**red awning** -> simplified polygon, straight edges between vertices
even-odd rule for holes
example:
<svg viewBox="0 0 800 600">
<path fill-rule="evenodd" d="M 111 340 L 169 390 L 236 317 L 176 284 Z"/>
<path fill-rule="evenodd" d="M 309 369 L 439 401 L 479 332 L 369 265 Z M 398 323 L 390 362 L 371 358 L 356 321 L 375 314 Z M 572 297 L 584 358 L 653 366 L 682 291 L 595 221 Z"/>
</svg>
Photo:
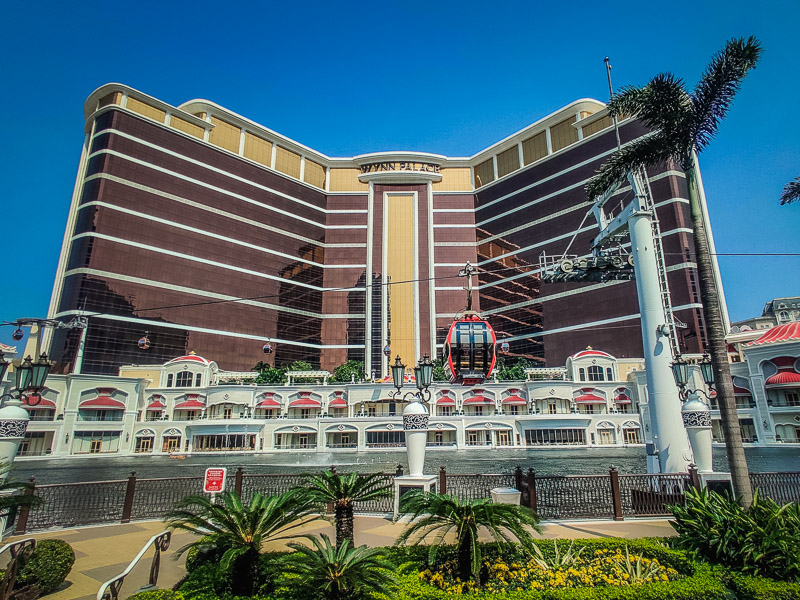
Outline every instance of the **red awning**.
<svg viewBox="0 0 800 600">
<path fill-rule="evenodd" d="M 149 411 L 163 411 L 165 407 L 164 405 L 157 401 L 154 401 L 148 405 L 146 410 Z"/>
<path fill-rule="evenodd" d="M 187 400 L 176 405 L 175 408 L 177 410 L 201 410 L 205 408 L 205 404 L 197 400 Z"/>
<path fill-rule="evenodd" d="M 289 408 L 317 408 L 321 407 L 321 402 L 306 397 L 293 401 L 289 404 Z"/>
<path fill-rule="evenodd" d="M 616 404 L 631 404 L 632 402 L 631 398 L 625 394 L 620 394 L 616 396 L 615 401 Z"/>
<path fill-rule="evenodd" d="M 44 398 L 37 394 L 32 394 L 29 396 L 23 396 L 23 405 L 30 408 L 35 409 L 45 408 L 50 409 L 56 409 L 56 404 L 52 401 Z M 38 403 L 34 404 L 38 399 Z"/>
<path fill-rule="evenodd" d="M 279 409 L 281 406 L 280 402 L 276 401 L 273 397 L 266 397 L 257 404 L 255 408 L 270 409 Z"/>
<path fill-rule="evenodd" d="M 442 406 L 455 406 L 455 399 L 447 396 L 446 396 L 439 398 L 436 402 L 437 405 Z"/>
<path fill-rule="evenodd" d="M 527 401 L 523 398 L 515 395 L 511 395 L 503 399 L 502 402 L 503 404 L 518 405 L 526 405 Z"/>
<path fill-rule="evenodd" d="M 751 390 L 734 385 L 733 388 L 734 388 L 735 396 L 744 397 L 749 397 L 752 395 L 750 391 Z"/>
<path fill-rule="evenodd" d="M 495 400 L 482 396 L 473 396 L 463 400 L 462 405 L 493 405 Z"/>
<path fill-rule="evenodd" d="M 765 382 L 765 386 L 786 386 L 791 387 L 800 386 L 800 374 L 788 371 L 781 371 L 768 378 Z"/>
<path fill-rule="evenodd" d="M 591 394 L 585 394 L 576 398 L 575 401 L 576 403 L 587 404 L 604 404 L 606 403 L 605 399 L 595 395 Z"/>
<path fill-rule="evenodd" d="M 347 408 L 347 402 L 344 398 L 340 397 L 335 397 L 329 404 L 329 408 Z"/>
<path fill-rule="evenodd" d="M 79 409 L 104 410 L 125 410 L 125 404 L 108 396 L 99 396 L 95 398 L 84 402 L 79 405 Z"/>
</svg>

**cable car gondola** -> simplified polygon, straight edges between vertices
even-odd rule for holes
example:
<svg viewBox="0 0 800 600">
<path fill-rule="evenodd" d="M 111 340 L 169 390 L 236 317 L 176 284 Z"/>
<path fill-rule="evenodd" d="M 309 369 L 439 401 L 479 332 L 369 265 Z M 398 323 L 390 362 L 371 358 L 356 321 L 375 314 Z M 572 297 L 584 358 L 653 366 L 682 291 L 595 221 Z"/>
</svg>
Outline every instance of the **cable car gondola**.
<svg viewBox="0 0 800 600">
<path fill-rule="evenodd" d="M 496 358 L 495 354 L 496 336 L 490 324 L 472 309 L 472 274 L 475 270 L 469 262 L 458 274 L 468 277 L 467 292 L 467 308 L 454 321 L 449 330 L 444 346 L 444 368 L 451 384 L 474 385 L 480 384 L 488 377 L 495 367 Z"/>
</svg>

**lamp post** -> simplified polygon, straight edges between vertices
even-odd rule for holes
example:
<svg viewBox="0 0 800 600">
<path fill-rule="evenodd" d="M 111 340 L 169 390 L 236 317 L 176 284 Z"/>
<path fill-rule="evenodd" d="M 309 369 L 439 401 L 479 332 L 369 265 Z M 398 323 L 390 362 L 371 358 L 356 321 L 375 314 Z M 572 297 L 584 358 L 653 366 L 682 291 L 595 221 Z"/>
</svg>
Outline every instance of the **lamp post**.
<svg viewBox="0 0 800 600">
<path fill-rule="evenodd" d="M 0 461 L 10 465 L 14 459 L 27 430 L 30 418 L 28 411 L 22 407 L 23 399 L 30 407 L 39 404 L 41 391 L 45 388 L 45 382 L 52 365 L 44 353 L 34 362 L 28 355 L 16 369 L 15 389 L 0 396 L 0 456 Z M 0 352 L 0 383 L 3 381 L 10 364 Z"/>
<path fill-rule="evenodd" d="M 711 418 L 709 405 L 701 399 L 701 393 L 709 402 L 712 396 L 703 389 L 689 389 L 690 370 L 691 364 L 678 355 L 670 366 L 676 383 L 680 390 L 680 396 L 684 402 L 681 409 L 683 423 L 687 431 L 695 462 L 700 473 L 713 473 L 712 462 L 712 447 Z M 704 354 L 702 360 L 696 364 L 699 368 L 706 387 L 713 391 L 714 381 L 711 359 L 708 355 Z"/>
<path fill-rule="evenodd" d="M 395 514 L 399 513 L 399 499 L 405 492 L 415 489 L 427 492 L 435 489 L 437 476 L 425 476 L 423 472 L 428 430 L 429 412 L 424 403 L 430 401 L 431 395 L 429 388 L 432 382 L 434 364 L 427 353 L 414 369 L 415 375 L 416 391 L 402 392 L 403 382 L 406 367 L 398 355 L 391 367 L 393 380 L 396 390 L 389 396 L 395 398 L 401 394 L 403 401 L 410 397 L 415 399 L 403 409 L 403 428 L 405 436 L 409 469 L 409 476 L 395 477 Z"/>
</svg>

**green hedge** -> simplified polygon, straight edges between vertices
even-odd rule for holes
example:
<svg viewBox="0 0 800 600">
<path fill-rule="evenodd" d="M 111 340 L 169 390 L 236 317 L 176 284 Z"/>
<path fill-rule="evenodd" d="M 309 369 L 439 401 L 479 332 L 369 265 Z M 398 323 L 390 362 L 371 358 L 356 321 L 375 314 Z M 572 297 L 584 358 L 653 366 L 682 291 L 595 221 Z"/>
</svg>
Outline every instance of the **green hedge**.
<svg viewBox="0 0 800 600">
<path fill-rule="evenodd" d="M 169 590 L 153 590 L 139 593 L 129 597 L 128 600 L 184 600 L 184 596 L 181 592 Z"/>
<path fill-rule="evenodd" d="M 734 589 L 738 600 L 797 600 L 800 596 L 800 583 L 796 582 L 783 582 L 765 578 L 735 574 L 731 577 L 730 586 Z"/>
<path fill-rule="evenodd" d="M 63 583 L 70 572 L 75 561 L 75 554 L 72 548 L 67 542 L 57 539 L 49 539 L 38 541 L 32 556 L 26 561 L 18 573 L 15 584 L 16 589 L 35 584 L 39 587 L 41 595 L 49 594 L 54 591 Z"/>
</svg>

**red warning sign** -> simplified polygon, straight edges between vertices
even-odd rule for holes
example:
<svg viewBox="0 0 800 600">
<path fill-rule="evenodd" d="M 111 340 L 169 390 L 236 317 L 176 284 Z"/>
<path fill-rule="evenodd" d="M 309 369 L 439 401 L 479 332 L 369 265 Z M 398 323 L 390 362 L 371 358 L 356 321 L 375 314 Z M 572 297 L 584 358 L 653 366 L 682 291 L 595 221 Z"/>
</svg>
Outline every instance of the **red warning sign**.
<svg viewBox="0 0 800 600">
<path fill-rule="evenodd" d="M 226 479 L 226 468 L 206 468 L 203 486 L 203 492 L 208 493 L 218 493 L 224 491 Z"/>
</svg>

